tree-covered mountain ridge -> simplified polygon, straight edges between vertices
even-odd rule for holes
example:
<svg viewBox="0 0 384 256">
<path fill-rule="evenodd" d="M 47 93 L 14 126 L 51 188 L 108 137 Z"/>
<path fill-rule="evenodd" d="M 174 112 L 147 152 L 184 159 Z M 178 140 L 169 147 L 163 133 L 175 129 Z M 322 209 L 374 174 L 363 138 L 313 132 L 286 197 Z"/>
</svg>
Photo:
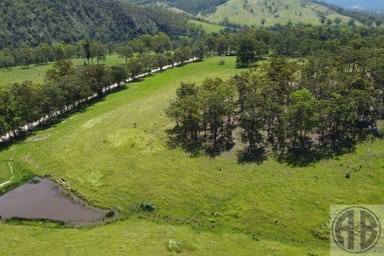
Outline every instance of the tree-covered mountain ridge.
<svg viewBox="0 0 384 256">
<path fill-rule="evenodd" d="M 179 35 L 184 33 L 187 29 L 188 24 L 185 18 L 174 12 L 160 8 L 134 6 L 119 1 L 111 0 L 37 0 L 33 1 L 25 0 L 4 0 L 0 2 L 0 48 L 7 46 L 37 45 L 43 42 L 52 43 L 57 41 L 61 41 L 66 43 L 75 42 L 85 38 L 89 38 L 105 42 L 114 42 L 128 40 L 145 33 L 154 34 L 161 32 L 165 32 L 171 35 Z"/>
</svg>

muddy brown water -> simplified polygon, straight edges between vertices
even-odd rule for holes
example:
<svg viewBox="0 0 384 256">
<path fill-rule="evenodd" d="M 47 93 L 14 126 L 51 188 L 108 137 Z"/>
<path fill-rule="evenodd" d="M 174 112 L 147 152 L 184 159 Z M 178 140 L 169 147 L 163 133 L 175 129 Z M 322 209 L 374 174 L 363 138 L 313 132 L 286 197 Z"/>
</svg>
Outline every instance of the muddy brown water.
<svg viewBox="0 0 384 256">
<path fill-rule="evenodd" d="M 82 200 L 73 194 L 66 191 L 58 184 L 48 179 L 38 178 L 34 178 L 34 181 L 30 183 L 26 183 L 0 196 L 0 215 L 3 220 L 9 219 L 17 217 L 27 219 L 44 219 L 56 221 L 61 221 L 69 225 L 85 225 L 95 223 L 100 223 L 104 222 L 107 211 L 96 208 L 88 205 Z"/>
</svg>

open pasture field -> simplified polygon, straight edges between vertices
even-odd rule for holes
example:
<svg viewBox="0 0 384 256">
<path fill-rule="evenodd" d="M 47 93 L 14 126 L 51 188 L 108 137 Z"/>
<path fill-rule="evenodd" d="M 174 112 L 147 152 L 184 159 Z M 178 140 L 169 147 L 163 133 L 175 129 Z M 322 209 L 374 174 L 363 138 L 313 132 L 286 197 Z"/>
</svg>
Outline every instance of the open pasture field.
<svg viewBox="0 0 384 256">
<path fill-rule="evenodd" d="M 0 86 L 7 85 L 13 83 L 19 83 L 27 80 L 36 82 L 37 83 L 42 83 L 44 80 L 44 76 L 47 70 L 51 67 L 53 63 L 48 63 L 46 66 L 45 64 L 39 65 L 31 64 L 28 69 L 26 66 L 22 66 L 12 67 L 11 69 L 5 68 L 0 68 Z M 120 64 L 124 64 L 124 59 L 119 57 L 116 53 L 112 55 L 107 55 L 105 61 L 100 62 L 100 64 L 111 65 Z M 83 65 L 84 61 L 83 59 L 72 59 L 71 61 L 77 66 Z M 96 59 L 95 62 L 96 64 Z"/>
<path fill-rule="evenodd" d="M 197 20 L 191 19 L 190 18 L 189 22 L 198 26 L 200 26 L 201 25 L 206 33 L 208 34 L 213 33 L 219 33 L 221 31 L 225 29 L 225 27 L 220 25 L 212 24 L 205 22 Z"/>
<path fill-rule="evenodd" d="M 280 163 L 270 157 L 260 164 L 241 164 L 237 162 L 236 149 L 214 158 L 202 155 L 192 157 L 181 149 L 170 147 L 167 132 L 174 124 L 165 115 L 164 111 L 174 97 L 180 82 L 199 82 L 208 77 L 228 78 L 242 70 L 235 69 L 235 57 L 224 57 L 225 65 L 219 65 L 220 58 L 213 58 L 160 73 L 141 81 L 127 84 L 127 89 L 108 95 L 105 99 L 66 119 L 49 129 L 40 131 L 23 141 L 0 151 L 0 183 L 9 178 L 8 160 L 13 160 L 15 175 L 27 172 L 42 176 L 49 175 L 65 179 L 76 192 L 97 207 L 118 209 L 122 219 L 107 225 L 77 229 L 53 227 L 45 223 L 0 224 L 0 255 L 294 255 L 329 255 L 329 250 L 329 208 L 331 204 L 377 204 L 383 202 L 384 192 L 382 185 L 384 181 L 384 144 L 382 140 L 369 141 L 358 146 L 355 152 L 330 160 L 324 160 L 307 167 L 295 167 Z M 142 211 L 138 206 L 143 203 L 154 206 L 155 210 L 151 212 Z"/>
<path fill-rule="evenodd" d="M 298 0 L 289 0 L 281 1 L 275 0 L 269 1 L 247 0 L 248 1 L 238 0 L 230 0 L 217 8 L 215 12 L 204 17 L 206 19 L 212 22 L 218 23 L 223 21 L 227 17 L 229 22 L 253 26 L 251 25 L 260 26 L 264 25 L 267 26 L 271 26 L 277 24 L 277 23 L 284 24 L 291 22 L 295 24 L 300 23 L 319 25 L 320 23 L 320 19 L 317 13 L 320 12 L 325 14 L 327 19 L 333 20 L 336 18 L 340 18 L 343 22 L 347 22 L 350 18 L 339 14 L 321 5 L 314 3 L 307 3 L 303 4 L 303 2 Z"/>
</svg>

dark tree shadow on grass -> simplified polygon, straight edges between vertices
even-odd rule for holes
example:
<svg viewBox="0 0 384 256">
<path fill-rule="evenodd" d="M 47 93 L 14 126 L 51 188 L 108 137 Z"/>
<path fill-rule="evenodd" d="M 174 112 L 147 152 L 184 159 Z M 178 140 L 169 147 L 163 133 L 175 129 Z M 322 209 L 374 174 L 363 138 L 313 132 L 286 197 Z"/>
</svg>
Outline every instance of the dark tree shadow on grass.
<svg viewBox="0 0 384 256">
<path fill-rule="evenodd" d="M 277 161 L 281 163 L 285 163 L 293 167 L 303 167 L 311 165 L 322 160 L 329 159 L 355 151 L 357 143 L 370 139 L 372 141 L 376 138 L 383 138 L 382 134 L 369 133 L 370 136 L 361 136 L 358 138 L 346 138 L 343 140 L 332 140 L 332 138 L 326 138 L 323 144 L 319 145 L 310 140 L 309 139 L 301 144 L 296 144 L 295 147 L 291 147 L 279 153 L 276 149 L 262 147 L 252 150 L 248 148 L 237 152 L 238 163 L 253 163 L 262 164 L 268 157 L 269 149 L 275 153 L 271 153 L 271 155 L 275 156 Z M 167 130 L 168 138 L 168 148 L 173 149 L 179 147 L 189 153 L 191 157 L 197 157 L 203 155 L 207 155 L 213 158 L 221 154 L 222 152 L 229 151 L 233 148 L 234 144 L 223 138 L 219 138 L 216 142 L 216 144 L 209 143 L 206 138 L 193 140 L 185 136 L 180 128 L 175 127 L 175 128 Z"/>
<path fill-rule="evenodd" d="M 185 151 L 189 153 L 191 157 L 198 157 L 203 155 L 207 155 L 212 158 L 219 156 L 222 152 L 229 151 L 233 148 L 234 144 L 232 141 L 229 141 L 221 137 L 217 139 L 216 143 L 208 143 L 204 138 L 199 138 L 192 140 L 184 135 L 181 129 L 177 127 L 166 131 L 168 138 L 167 144 L 169 149 L 181 148 Z"/>
<path fill-rule="evenodd" d="M 291 148 L 285 153 L 281 154 L 276 157 L 279 162 L 286 163 L 290 166 L 295 167 L 303 167 L 308 166 L 317 162 L 323 159 L 332 158 L 333 154 L 323 151 L 307 149 L 295 148 Z"/>
<path fill-rule="evenodd" d="M 166 130 L 168 137 L 167 145 L 169 149 L 181 148 L 190 154 L 191 157 L 198 157 L 202 155 L 203 154 L 201 142 L 197 141 L 192 141 L 185 137 L 181 131 L 180 128 L 176 127 L 175 128 Z"/>
<path fill-rule="evenodd" d="M 233 148 L 234 144 L 232 140 L 228 140 L 228 139 L 222 136 L 218 138 L 215 143 L 207 143 L 204 147 L 205 153 L 212 158 L 219 156 L 220 154 L 224 152 L 229 151 Z"/>
<path fill-rule="evenodd" d="M 237 153 L 238 159 L 238 163 L 255 163 L 260 164 L 264 162 L 267 158 L 267 155 L 264 147 L 259 148 L 254 150 L 247 149 L 238 151 Z"/>
<path fill-rule="evenodd" d="M 336 145 L 331 145 L 328 143 L 324 145 L 320 146 L 313 146 L 305 148 L 290 148 L 284 153 L 278 155 L 277 160 L 280 162 L 286 163 L 293 167 L 304 167 L 313 164 L 322 160 L 330 159 L 334 157 L 353 152 L 356 148 L 356 145 L 359 140 L 346 139 L 346 140 L 340 142 Z"/>
</svg>

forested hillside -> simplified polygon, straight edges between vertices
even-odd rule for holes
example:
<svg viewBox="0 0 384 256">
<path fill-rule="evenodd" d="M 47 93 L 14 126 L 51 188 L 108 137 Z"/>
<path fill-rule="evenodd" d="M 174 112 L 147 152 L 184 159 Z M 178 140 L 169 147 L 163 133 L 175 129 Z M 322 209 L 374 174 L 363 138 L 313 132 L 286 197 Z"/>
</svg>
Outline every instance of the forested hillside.
<svg viewBox="0 0 384 256">
<path fill-rule="evenodd" d="M 78 41 L 84 38 L 89 38 L 105 42 L 113 42 L 126 40 L 145 33 L 155 34 L 161 31 L 170 35 L 181 34 L 187 30 L 187 22 L 185 18 L 173 12 L 161 8 L 139 7 L 113 0 L 37 0 L 33 1 L 23 0 L 4 0 L 0 2 L 0 48 L 7 46 L 18 46 L 29 45 L 34 46 L 43 42 L 50 43 L 57 41 L 62 41 L 66 43 Z"/>
</svg>

